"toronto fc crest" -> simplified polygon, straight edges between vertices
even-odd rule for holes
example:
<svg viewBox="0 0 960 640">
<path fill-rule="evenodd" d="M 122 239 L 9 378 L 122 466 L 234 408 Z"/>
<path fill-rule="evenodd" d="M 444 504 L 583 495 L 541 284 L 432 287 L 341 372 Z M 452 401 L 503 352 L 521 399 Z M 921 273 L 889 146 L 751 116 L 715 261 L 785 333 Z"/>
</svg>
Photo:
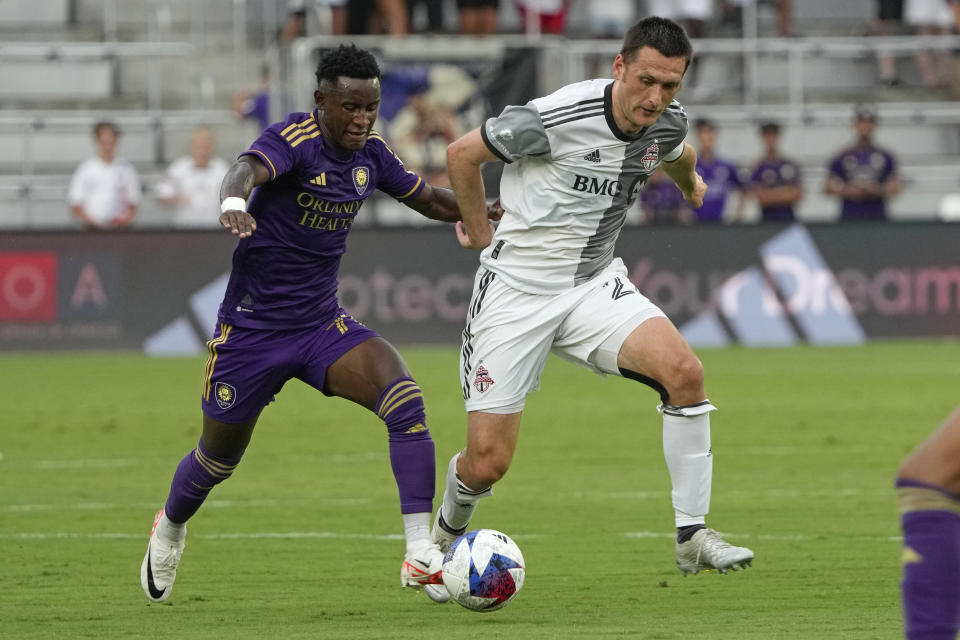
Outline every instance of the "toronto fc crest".
<svg viewBox="0 0 960 640">
<path fill-rule="evenodd" d="M 483 393 L 492 386 L 495 382 L 490 376 L 488 370 L 483 365 L 479 365 L 476 371 L 476 376 L 472 385 L 477 389 L 478 392 Z"/>
<path fill-rule="evenodd" d="M 640 161 L 646 171 L 652 171 L 659 161 L 659 145 L 655 142 L 649 146 Z"/>
</svg>

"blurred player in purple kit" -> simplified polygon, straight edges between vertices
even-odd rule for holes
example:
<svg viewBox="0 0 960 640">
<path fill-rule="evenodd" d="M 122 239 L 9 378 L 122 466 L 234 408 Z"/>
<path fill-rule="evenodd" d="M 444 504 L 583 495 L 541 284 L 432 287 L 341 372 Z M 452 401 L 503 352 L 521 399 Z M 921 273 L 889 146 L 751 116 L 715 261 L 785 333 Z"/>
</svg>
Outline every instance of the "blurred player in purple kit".
<svg viewBox="0 0 960 640">
<path fill-rule="evenodd" d="M 904 541 L 901 590 L 905 622 L 905 637 L 909 640 L 955 640 L 960 629 L 960 406 L 939 428 L 901 464 L 896 481 Z"/>
<path fill-rule="evenodd" d="M 897 163 L 892 154 L 874 144 L 873 137 L 877 121 L 877 113 L 872 109 L 861 105 L 855 112 L 854 125 L 856 140 L 854 145 L 841 151 L 832 158 L 828 166 L 828 175 L 825 186 L 825 193 L 840 197 L 842 202 L 840 217 L 842 221 L 887 220 L 886 200 L 900 192 L 901 185 L 897 172 Z"/>
<path fill-rule="evenodd" d="M 749 192 L 757 199 L 760 206 L 762 222 L 783 222 L 796 220 L 794 207 L 803 197 L 800 168 L 797 163 L 782 156 L 779 151 L 780 125 L 774 122 L 766 122 L 761 125 L 760 130 L 765 150 L 765 156 L 754 166 L 750 180 Z"/>
<path fill-rule="evenodd" d="M 429 218 L 452 222 L 461 218 L 451 191 L 433 188 L 407 169 L 373 128 L 380 102 L 380 69 L 370 52 L 344 45 L 322 58 L 317 69 L 316 110 L 288 115 L 285 121 L 269 126 L 230 168 L 222 183 L 220 224 L 239 237 L 215 335 L 210 342 L 202 389 L 203 430 L 199 443 L 178 465 L 165 506 L 158 512 L 141 570 L 142 587 L 150 600 L 160 602 L 169 596 L 183 549 L 187 520 L 197 511 L 213 486 L 229 477 L 239 463 L 261 412 L 288 379 L 297 378 L 329 396 L 341 396 L 374 412 L 387 424 L 391 464 L 398 488 L 407 546 L 400 579 L 403 586 L 424 587 L 435 600 L 448 597 L 439 582 L 442 553 L 428 538 L 436 478 L 434 444 L 427 427 L 421 390 L 392 344 L 345 313 L 337 301 L 338 271 L 350 228 L 365 199 L 377 188 Z"/>
<path fill-rule="evenodd" d="M 697 144 L 697 160 L 696 169 L 706 184 L 707 190 L 702 206 L 695 210 L 697 220 L 702 223 L 720 223 L 724 221 L 724 214 L 730 192 L 737 191 L 739 195 L 732 216 L 735 220 L 741 218 L 744 205 L 744 185 L 740 178 L 738 167 L 732 162 L 716 155 L 715 151 L 716 139 L 716 126 L 712 121 L 698 120 L 695 124 Z"/>
</svg>

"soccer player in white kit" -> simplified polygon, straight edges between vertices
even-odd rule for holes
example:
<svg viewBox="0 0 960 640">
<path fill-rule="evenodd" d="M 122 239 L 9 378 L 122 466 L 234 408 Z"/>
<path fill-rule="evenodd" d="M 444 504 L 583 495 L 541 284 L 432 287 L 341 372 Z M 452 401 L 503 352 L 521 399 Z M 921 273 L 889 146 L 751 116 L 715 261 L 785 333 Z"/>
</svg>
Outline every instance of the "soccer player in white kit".
<svg viewBox="0 0 960 640">
<path fill-rule="evenodd" d="M 712 469 L 709 414 L 716 409 L 705 396 L 702 365 L 671 321 L 630 283 L 624 263 L 612 253 L 627 210 L 651 175 L 662 166 L 694 208 L 700 206 L 707 187 L 695 170 L 696 151 L 684 141 L 689 126 L 682 106 L 674 100 L 693 53 L 684 29 L 670 20 L 651 16 L 631 27 L 612 66 L 614 79 L 596 79 L 575 83 L 521 106 L 510 106 L 448 147 L 448 172 L 463 219 L 456 231 L 463 247 L 482 251 L 462 343 L 460 375 L 468 418 L 467 447 L 450 459 L 443 502 L 436 515 L 432 537 L 443 549 L 465 530 L 478 500 L 492 493 L 491 486 L 505 474 L 513 456 L 526 395 L 537 388 L 549 351 L 597 373 L 617 375 L 643 382 L 660 392 L 664 452 L 671 479 L 677 538 L 677 564 L 683 573 L 712 569 L 725 573 L 751 564 L 753 551 L 730 545 L 704 523 L 710 500 Z M 488 220 L 480 166 L 496 160 L 506 162 L 499 190 L 504 216 L 495 230 Z"/>
</svg>

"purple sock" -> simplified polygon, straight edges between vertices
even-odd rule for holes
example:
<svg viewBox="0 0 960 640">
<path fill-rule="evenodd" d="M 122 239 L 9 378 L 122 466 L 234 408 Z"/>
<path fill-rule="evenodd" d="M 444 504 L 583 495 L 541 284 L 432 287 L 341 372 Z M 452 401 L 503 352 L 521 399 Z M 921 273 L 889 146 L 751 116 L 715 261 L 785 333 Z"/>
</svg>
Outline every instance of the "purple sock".
<svg viewBox="0 0 960 640">
<path fill-rule="evenodd" d="M 177 468 L 172 481 L 170 491 L 164 508 L 168 519 L 175 523 L 184 523 L 197 511 L 213 487 L 231 475 L 240 459 L 219 458 L 211 455 L 205 449 L 201 441 L 194 450 L 182 459 Z"/>
<path fill-rule="evenodd" d="M 376 407 L 376 413 L 387 424 L 391 464 L 399 493 L 402 514 L 431 513 L 436 481 L 436 468 L 434 443 L 427 428 L 421 390 L 415 381 L 409 378 L 400 378 L 389 384 L 381 394 Z"/>
<path fill-rule="evenodd" d="M 941 488 L 901 479 L 897 483 L 904 543 L 901 589 L 905 624 L 905 635 L 908 640 L 955 640 L 960 626 L 960 499 Z"/>
</svg>

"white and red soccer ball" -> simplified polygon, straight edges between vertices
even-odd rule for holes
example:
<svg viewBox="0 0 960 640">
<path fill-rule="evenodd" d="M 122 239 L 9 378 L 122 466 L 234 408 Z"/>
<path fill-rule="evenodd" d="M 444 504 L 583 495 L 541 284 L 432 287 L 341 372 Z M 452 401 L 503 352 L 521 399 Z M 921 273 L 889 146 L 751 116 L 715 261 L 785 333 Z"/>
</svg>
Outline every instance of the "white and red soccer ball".
<svg viewBox="0 0 960 640">
<path fill-rule="evenodd" d="M 444 558 L 442 574 L 444 583 L 453 600 L 468 609 L 476 611 L 492 611 L 503 607 L 513 599 L 523 586 L 525 574 L 525 563 L 521 552 L 515 542 L 505 534 L 491 529 L 479 529 L 465 534 L 454 541 Z"/>
</svg>

